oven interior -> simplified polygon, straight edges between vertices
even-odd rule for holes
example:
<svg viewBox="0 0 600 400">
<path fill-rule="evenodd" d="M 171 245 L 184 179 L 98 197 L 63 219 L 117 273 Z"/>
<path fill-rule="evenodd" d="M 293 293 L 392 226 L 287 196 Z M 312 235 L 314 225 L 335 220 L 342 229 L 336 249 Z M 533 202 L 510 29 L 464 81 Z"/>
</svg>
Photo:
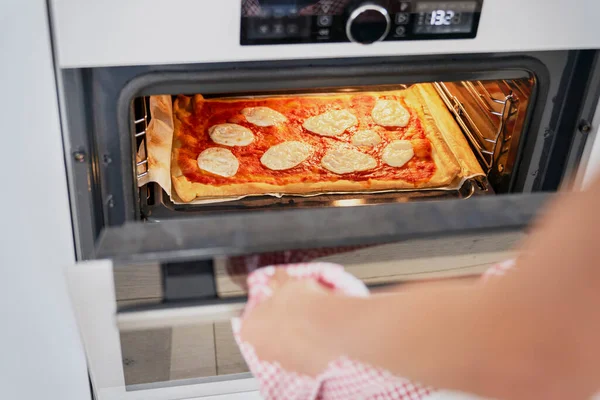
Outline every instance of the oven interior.
<svg viewBox="0 0 600 400">
<path fill-rule="evenodd" d="M 240 200 L 206 204 L 175 204 L 164 190 L 156 183 L 141 184 L 147 175 L 146 134 L 150 121 L 149 96 L 136 97 L 132 102 L 132 137 L 135 142 L 134 148 L 139 150 L 135 166 L 139 189 L 140 218 L 147 220 L 159 220 L 179 215 L 183 212 L 196 214 L 251 210 L 375 204 L 421 200 L 436 200 L 448 198 L 468 198 L 472 196 L 508 192 L 520 151 L 520 145 L 527 119 L 532 96 L 536 89 L 536 80 L 533 75 L 527 78 L 442 82 L 433 82 L 434 87 L 461 129 L 486 176 L 468 179 L 458 190 L 422 190 L 369 194 L 325 194 L 317 196 L 250 196 Z M 260 95 L 291 95 L 295 94 L 349 92 L 408 89 L 409 84 L 398 85 L 354 86 L 288 91 L 260 92 Z M 203 94 L 204 98 L 250 97 L 257 93 L 220 93 L 207 95 Z"/>
</svg>

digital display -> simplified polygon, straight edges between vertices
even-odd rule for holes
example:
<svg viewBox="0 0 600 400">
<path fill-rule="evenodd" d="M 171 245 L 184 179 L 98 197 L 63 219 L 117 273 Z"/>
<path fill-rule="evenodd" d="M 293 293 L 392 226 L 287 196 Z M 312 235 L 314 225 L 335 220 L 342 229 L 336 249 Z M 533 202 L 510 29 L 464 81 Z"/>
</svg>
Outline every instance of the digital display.
<svg viewBox="0 0 600 400">
<path fill-rule="evenodd" d="M 473 1 L 464 1 L 462 2 L 420 2 L 416 4 L 416 23 L 414 27 L 414 33 L 421 34 L 460 33 L 467 33 L 471 32 L 473 23 L 473 17 L 477 7 L 477 2 Z"/>
<path fill-rule="evenodd" d="M 484 0 L 243 0 L 239 0 L 241 7 L 240 32 L 240 45 L 262 45 L 357 42 L 366 44 L 378 41 L 436 40 L 453 39 L 470 39 L 476 37 Z"/>
<path fill-rule="evenodd" d="M 426 18 L 429 19 L 429 24 L 436 26 L 447 25 L 445 26 L 454 25 L 459 25 L 461 18 L 461 13 L 451 10 L 443 11 L 445 10 L 436 10 L 430 13 L 426 14 Z"/>
</svg>

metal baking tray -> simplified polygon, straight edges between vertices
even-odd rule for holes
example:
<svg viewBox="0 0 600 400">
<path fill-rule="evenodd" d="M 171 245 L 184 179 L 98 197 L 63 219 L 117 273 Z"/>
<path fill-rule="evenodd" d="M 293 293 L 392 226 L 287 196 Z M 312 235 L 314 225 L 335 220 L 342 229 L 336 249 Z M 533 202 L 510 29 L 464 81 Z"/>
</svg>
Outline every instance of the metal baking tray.
<svg viewBox="0 0 600 400">
<path fill-rule="evenodd" d="M 323 194 L 316 196 L 301 196 L 285 195 L 281 197 L 265 196 L 253 196 L 231 201 L 205 204 L 174 204 L 170 199 L 168 194 L 156 183 L 151 183 L 142 188 L 141 205 L 142 218 L 156 222 L 165 219 L 181 217 L 182 213 L 195 215 L 213 214 L 262 210 L 304 209 L 314 207 L 339 207 L 411 202 L 416 201 L 428 201 L 450 199 L 466 199 L 470 197 L 495 194 L 485 177 L 476 177 L 465 181 L 459 190 L 422 190 L 366 194 Z"/>
</svg>

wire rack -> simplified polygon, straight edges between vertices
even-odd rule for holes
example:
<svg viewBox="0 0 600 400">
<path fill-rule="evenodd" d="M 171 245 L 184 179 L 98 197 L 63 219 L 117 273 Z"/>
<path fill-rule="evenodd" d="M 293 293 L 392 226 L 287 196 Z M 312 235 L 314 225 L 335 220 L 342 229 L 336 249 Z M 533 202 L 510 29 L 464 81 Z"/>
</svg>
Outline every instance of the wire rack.
<svg viewBox="0 0 600 400">
<path fill-rule="evenodd" d="M 453 83 L 435 83 L 436 89 L 447 106 L 454 115 L 458 123 L 471 143 L 475 153 L 487 174 L 492 170 L 502 155 L 507 152 L 513 135 L 508 127 L 516 113 L 519 100 L 518 94 L 528 97 L 529 88 L 521 82 L 500 80 L 491 82 L 473 81 L 465 81 Z"/>
<path fill-rule="evenodd" d="M 133 105 L 134 111 L 134 122 L 135 130 L 134 137 L 136 145 L 136 149 L 138 149 L 136 159 L 136 170 L 138 183 L 145 177 L 148 175 L 148 154 L 146 133 L 148 128 L 149 118 L 147 98 L 136 98 Z"/>
</svg>

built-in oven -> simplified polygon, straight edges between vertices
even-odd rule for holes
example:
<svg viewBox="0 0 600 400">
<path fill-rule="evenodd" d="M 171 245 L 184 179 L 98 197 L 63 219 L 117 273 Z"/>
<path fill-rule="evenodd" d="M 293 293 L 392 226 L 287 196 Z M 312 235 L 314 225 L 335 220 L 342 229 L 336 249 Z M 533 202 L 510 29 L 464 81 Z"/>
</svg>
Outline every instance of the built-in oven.
<svg viewBox="0 0 600 400">
<path fill-rule="evenodd" d="M 183 0 L 166 4 L 160 2 L 76 5 L 74 1 L 52 1 L 52 17 L 74 235 L 79 264 L 69 271 L 70 287 L 88 357 L 92 384 L 98 399 L 170 399 L 232 394 L 233 398 L 250 398 L 256 386 L 235 345 L 227 319 L 242 310 L 245 296 L 244 277 L 249 270 L 271 262 L 284 263 L 300 259 L 338 262 L 370 285 L 478 274 L 495 262 L 511 256 L 514 247 L 553 191 L 572 190 L 589 155 L 600 88 L 597 47 L 589 46 L 574 20 L 559 27 L 550 22 L 562 20 L 562 13 L 513 1 L 480 0 L 334 1 L 232 0 L 204 3 Z M 410 90 L 426 86 L 459 131 L 465 156 L 478 170 L 452 187 L 404 190 L 267 194 L 184 202 L 173 193 L 170 179 L 161 180 L 155 170 L 152 129 L 173 120 L 173 115 L 162 115 L 156 104 L 195 95 L 215 100 L 324 96 Z"/>
</svg>

